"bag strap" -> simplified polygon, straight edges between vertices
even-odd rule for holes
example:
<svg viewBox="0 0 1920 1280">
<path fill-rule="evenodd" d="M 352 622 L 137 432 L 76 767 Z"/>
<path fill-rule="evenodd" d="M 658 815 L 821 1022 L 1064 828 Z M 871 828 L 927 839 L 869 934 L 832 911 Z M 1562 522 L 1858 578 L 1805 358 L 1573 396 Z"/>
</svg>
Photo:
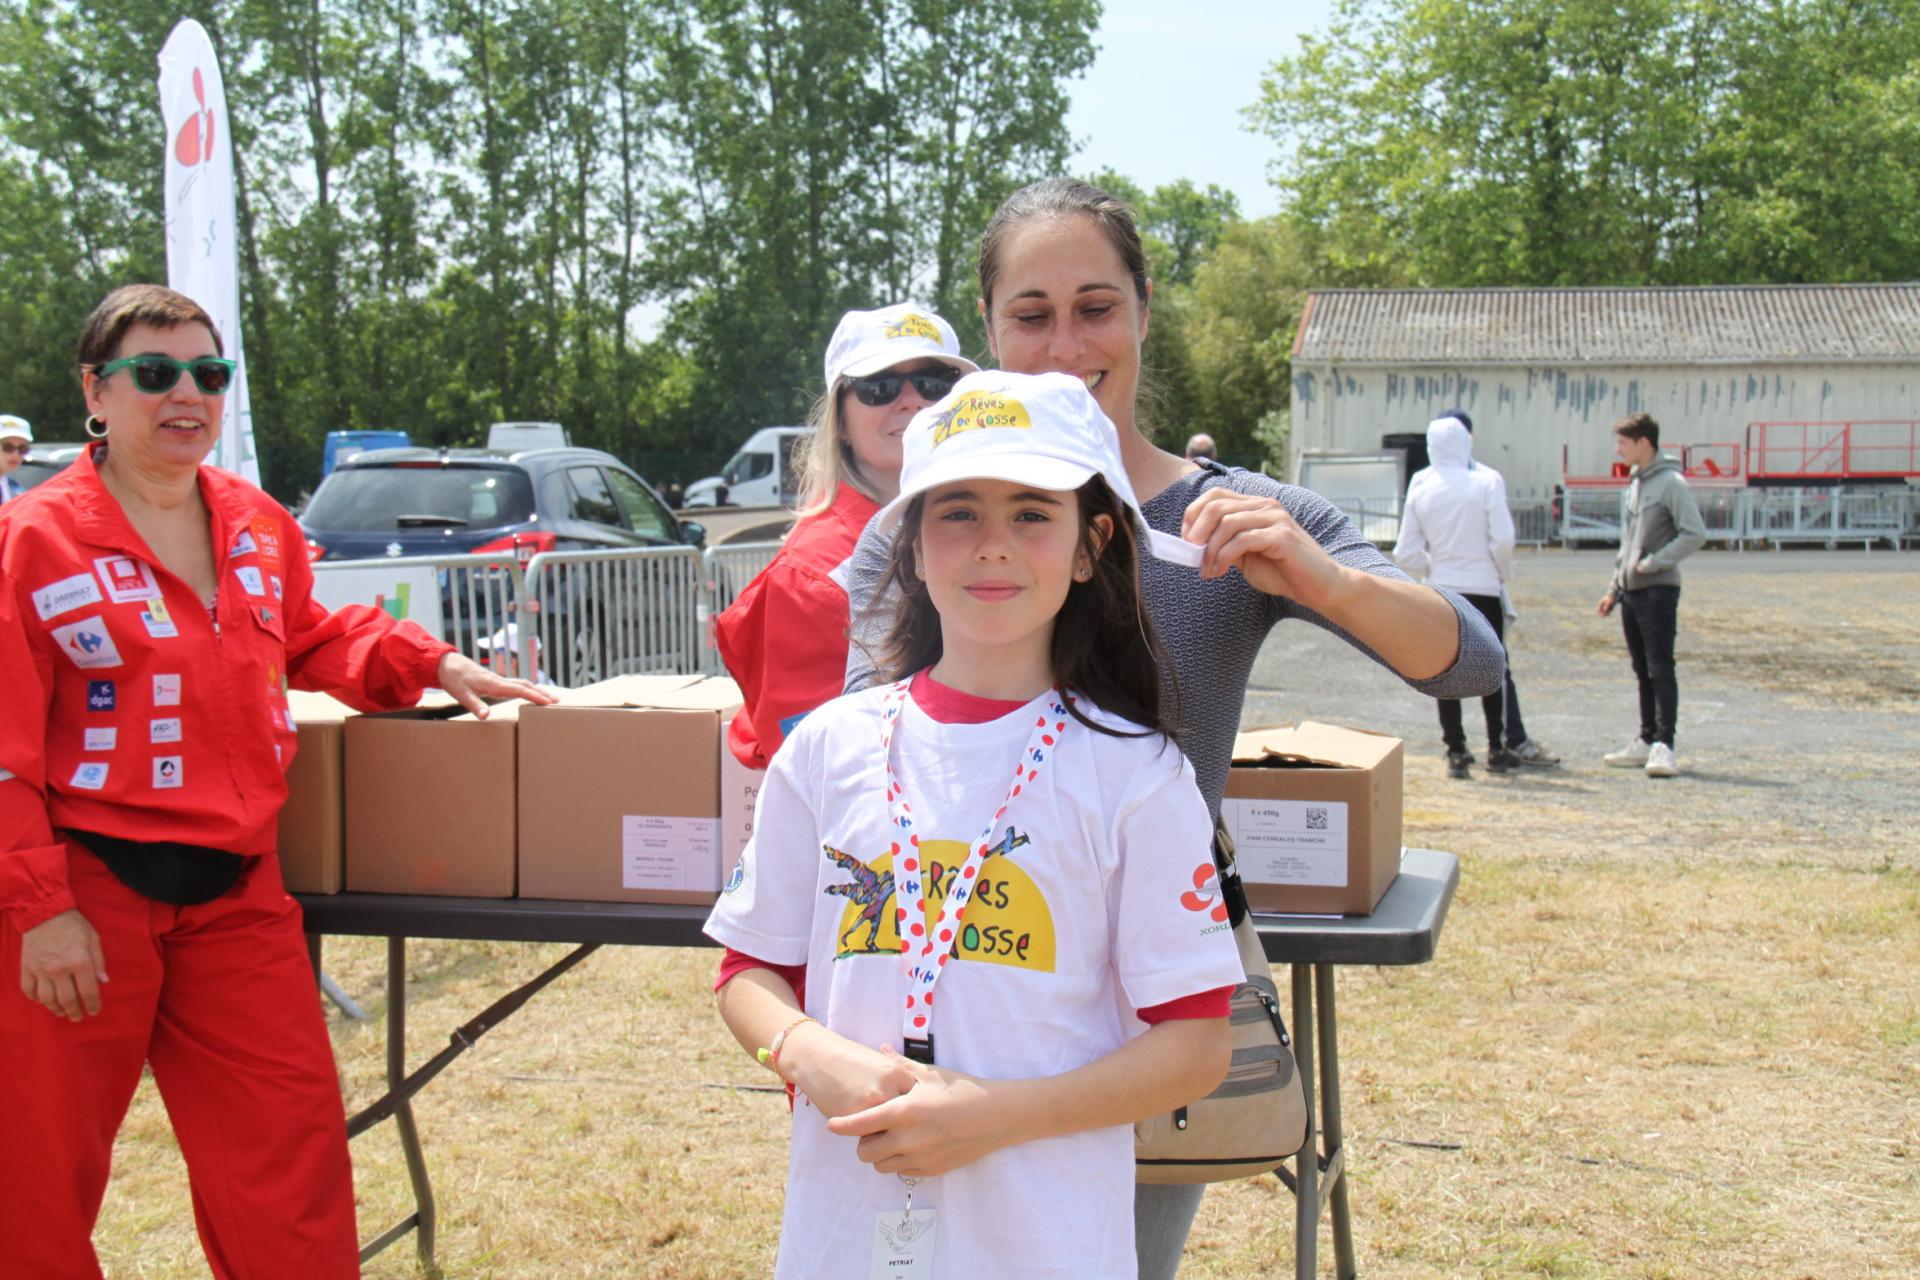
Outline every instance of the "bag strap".
<svg viewBox="0 0 1920 1280">
<path fill-rule="evenodd" d="M 1216 818 L 1212 844 L 1212 854 L 1223 902 L 1228 908 L 1230 924 L 1237 928 L 1248 915 L 1249 907 L 1241 877 L 1237 869 L 1236 846 L 1222 819 Z"/>
</svg>

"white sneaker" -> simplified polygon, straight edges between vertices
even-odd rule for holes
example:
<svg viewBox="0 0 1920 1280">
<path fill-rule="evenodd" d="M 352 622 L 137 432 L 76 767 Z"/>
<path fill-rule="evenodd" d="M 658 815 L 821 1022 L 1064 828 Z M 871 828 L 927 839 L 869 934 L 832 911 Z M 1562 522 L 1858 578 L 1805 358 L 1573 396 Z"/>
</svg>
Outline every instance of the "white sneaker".
<svg viewBox="0 0 1920 1280">
<path fill-rule="evenodd" d="M 1647 776 L 1654 778 L 1670 778 L 1676 776 L 1678 771 L 1676 755 L 1673 748 L 1664 744 L 1655 743 L 1649 750 L 1644 768 Z"/>
<path fill-rule="evenodd" d="M 1617 768 L 1639 768 L 1645 766 L 1649 760 L 1651 747 L 1647 741 L 1637 738 L 1620 750 L 1606 754 L 1603 758 L 1606 765 Z"/>
</svg>

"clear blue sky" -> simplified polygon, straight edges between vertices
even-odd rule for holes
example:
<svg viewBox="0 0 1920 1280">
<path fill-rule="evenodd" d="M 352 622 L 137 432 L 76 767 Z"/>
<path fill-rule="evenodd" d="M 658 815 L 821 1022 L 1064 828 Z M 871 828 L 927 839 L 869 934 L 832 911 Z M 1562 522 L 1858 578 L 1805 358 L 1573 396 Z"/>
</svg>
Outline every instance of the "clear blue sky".
<svg viewBox="0 0 1920 1280">
<path fill-rule="evenodd" d="M 1076 173 L 1112 169 L 1148 189 L 1185 176 L 1201 186 L 1214 182 L 1236 193 L 1244 216 L 1257 217 L 1277 212 L 1277 197 L 1267 179 L 1268 163 L 1277 156 L 1276 143 L 1244 130 L 1240 109 L 1256 101 L 1261 74 L 1275 59 L 1298 51 L 1298 35 L 1326 29 L 1334 0 L 1108 0 L 1096 41 L 1100 51 L 1088 75 L 1073 83 L 1068 129 L 1080 149 L 1071 162 Z"/>
</svg>

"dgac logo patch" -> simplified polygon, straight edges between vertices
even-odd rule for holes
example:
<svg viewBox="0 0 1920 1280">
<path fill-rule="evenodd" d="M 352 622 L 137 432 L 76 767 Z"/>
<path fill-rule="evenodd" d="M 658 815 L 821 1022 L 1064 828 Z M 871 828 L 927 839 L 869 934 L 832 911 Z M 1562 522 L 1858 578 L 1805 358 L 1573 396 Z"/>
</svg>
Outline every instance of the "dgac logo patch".
<svg viewBox="0 0 1920 1280">
<path fill-rule="evenodd" d="M 991 428 L 1032 430 L 1032 422 L 1027 410 L 1021 402 L 1003 394 L 989 391 L 973 391 L 962 396 L 951 407 L 938 415 L 933 422 L 933 445 L 937 447 L 955 435 L 968 431 Z"/>
<path fill-rule="evenodd" d="M 115 681 L 88 681 L 87 706 L 90 712 L 109 712 L 116 710 L 117 696 Z"/>
</svg>

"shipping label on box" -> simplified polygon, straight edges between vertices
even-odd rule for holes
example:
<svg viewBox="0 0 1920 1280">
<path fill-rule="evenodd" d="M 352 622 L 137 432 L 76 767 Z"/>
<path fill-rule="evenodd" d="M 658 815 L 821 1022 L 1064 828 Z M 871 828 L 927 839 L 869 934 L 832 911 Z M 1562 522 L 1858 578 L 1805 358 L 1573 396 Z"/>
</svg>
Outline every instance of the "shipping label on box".
<svg viewBox="0 0 1920 1280">
<path fill-rule="evenodd" d="M 710 889 L 714 880 L 720 819 L 636 815 L 622 815 L 622 886 L 628 889 L 685 891 Z"/>
<path fill-rule="evenodd" d="M 1223 801 L 1222 814 L 1235 840 L 1237 864 L 1242 877 L 1264 883 L 1346 887 L 1348 883 L 1348 804 L 1340 801 L 1308 801 L 1228 799 Z"/>
</svg>

